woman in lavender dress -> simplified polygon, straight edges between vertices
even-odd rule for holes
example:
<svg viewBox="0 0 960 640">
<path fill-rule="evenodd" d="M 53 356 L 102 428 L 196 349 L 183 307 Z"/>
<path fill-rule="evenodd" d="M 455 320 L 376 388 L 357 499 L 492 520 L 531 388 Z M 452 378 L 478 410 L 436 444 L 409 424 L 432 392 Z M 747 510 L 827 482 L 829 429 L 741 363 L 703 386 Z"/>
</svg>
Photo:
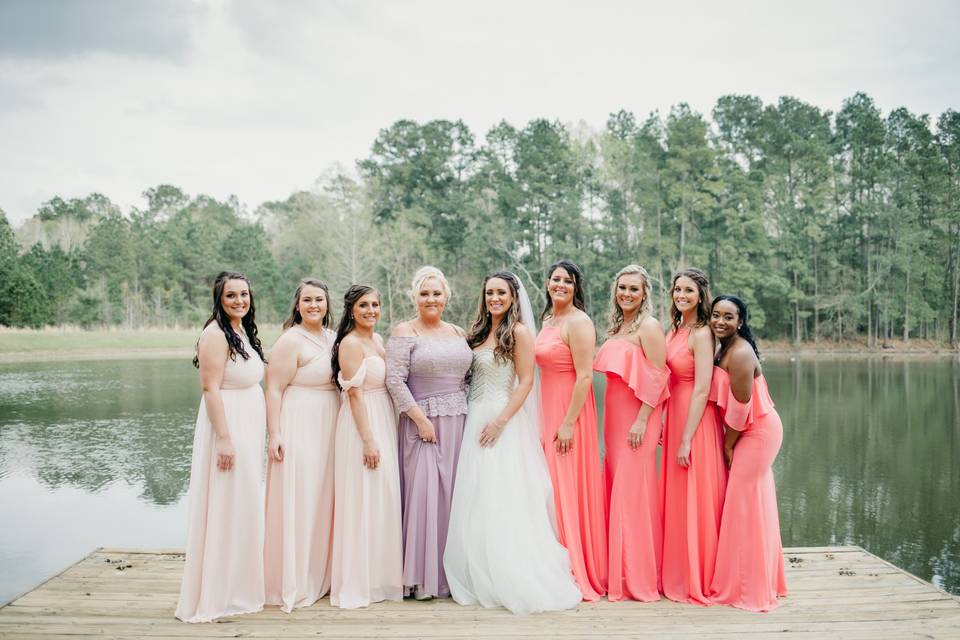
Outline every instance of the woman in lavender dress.
<svg viewBox="0 0 960 640">
<path fill-rule="evenodd" d="M 472 353 L 466 342 L 462 329 L 442 320 L 442 314 L 451 291 L 442 272 L 434 267 L 422 267 L 414 276 L 411 292 L 417 311 L 417 318 L 396 325 L 387 347 L 387 387 L 400 414 L 399 429 L 403 515 L 403 582 L 406 594 L 421 599 L 450 596 L 450 592 L 444 572 L 443 563 L 453 488 L 467 410 L 464 380 L 472 362 Z"/>
</svg>

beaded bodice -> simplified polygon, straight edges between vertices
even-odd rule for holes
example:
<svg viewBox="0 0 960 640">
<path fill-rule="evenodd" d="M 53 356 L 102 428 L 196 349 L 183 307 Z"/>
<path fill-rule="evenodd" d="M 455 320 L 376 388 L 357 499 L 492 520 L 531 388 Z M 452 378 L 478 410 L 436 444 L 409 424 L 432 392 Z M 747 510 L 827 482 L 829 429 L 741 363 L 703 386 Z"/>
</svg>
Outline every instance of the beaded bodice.
<svg viewBox="0 0 960 640">
<path fill-rule="evenodd" d="M 493 349 L 483 348 L 473 352 L 473 359 L 471 367 L 472 375 L 468 399 L 471 401 L 483 399 L 508 399 L 516 383 L 516 373 L 512 360 L 500 361 L 496 358 Z"/>
</svg>

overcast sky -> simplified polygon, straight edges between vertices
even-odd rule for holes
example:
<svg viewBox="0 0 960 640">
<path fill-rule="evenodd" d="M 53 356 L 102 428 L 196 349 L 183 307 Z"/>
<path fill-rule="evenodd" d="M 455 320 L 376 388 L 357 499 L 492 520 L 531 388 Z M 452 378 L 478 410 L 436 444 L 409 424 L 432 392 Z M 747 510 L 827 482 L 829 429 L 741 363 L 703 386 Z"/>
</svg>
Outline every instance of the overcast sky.
<svg viewBox="0 0 960 640">
<path fill-rule="evenodd" d="M 935 117 L 948 108 L 960 109 L 960 2 L 931 0 L 851 2 L 841 0 L 660 2 L 445 0 L 415 2 L 347 0 L 0 0 L 0 206 L 16 225 L 52 196 L 77 197 L 100 191 L 125 208 L 141 204 L 141 191 L 163 182 L 222 198 L 234 193 L 251 208 L 309 187 L 336 162 L 348 167 L 366 155 L 378 131 L 398 119 L 463 118 L 479 138 L 501 118 L 519 126 L 538 116 L 602 128 L 609 113 L 625 107 L 642 116 L 684 101 L 707 115 L 719 96 L 729 93 L 751 93 L 768 102 L 787 94 L 834 111 L 855 91 L 867 91 L 885 113 L 900 106 Z"/>
</svg>

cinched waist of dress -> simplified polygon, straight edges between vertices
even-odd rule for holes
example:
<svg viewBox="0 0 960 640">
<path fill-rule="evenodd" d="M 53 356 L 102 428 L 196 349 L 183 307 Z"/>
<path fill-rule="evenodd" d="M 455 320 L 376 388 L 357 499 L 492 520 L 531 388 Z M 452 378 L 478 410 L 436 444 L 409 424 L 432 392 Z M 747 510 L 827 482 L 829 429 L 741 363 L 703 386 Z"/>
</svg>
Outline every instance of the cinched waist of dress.
<svg viewBox="0 0 960 640">
<path fill-rule="evenodd" d="M 418 379 L 408 379 L 407 386 L 411 394 L 417 402 L 430 398 L 438 398 L 444 396 L 459 394 L 464 394 L 465 390 L 465 384 L 461 378 L 422 378 Z"/>
<path fill-rule="evenodd" d="M 338 390 L 332 383 L 320 385 L 310 385 L 291 382 L 288 386 L 288 389 L 295 389 L 313 391 L 327 391 L 335 393 L 338 393 Z"/>
<path fill-rule="evenodd" d="M 252 389 L 260 389 L 260 383 L 255 383 L 255 384 L 239 387 L 241 386 L 223 386 L 219 389 L 222 391 L 246 391 Z"/>
</svg>

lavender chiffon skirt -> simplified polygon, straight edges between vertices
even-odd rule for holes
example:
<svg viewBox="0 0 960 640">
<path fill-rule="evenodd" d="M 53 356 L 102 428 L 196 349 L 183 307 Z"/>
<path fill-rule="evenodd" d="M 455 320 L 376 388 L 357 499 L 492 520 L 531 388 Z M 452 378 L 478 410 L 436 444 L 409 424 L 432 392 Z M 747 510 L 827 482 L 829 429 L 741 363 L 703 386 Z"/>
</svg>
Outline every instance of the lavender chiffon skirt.
<svg viewBox="0 0 960 640">
<path fill-rule="evenodd" d="M 400 437 L 401 481 L 403 504 L 403 541 L 404 545 L 403 580 L 406 595 L 411 595 L 416 587 L 420 587 L 422 592 L 437 597 L 449 597 L 450 591 L 443 568 L 443 563 L 457 464 L 460 452 L 466 415 L 461 414 L 449 416 L 428 416 L 436 431 L 437 443 L 427 443 L 420 440 L 416 424 L 405 415 L 401 415 L 399 422 Z"/>
</svg>

